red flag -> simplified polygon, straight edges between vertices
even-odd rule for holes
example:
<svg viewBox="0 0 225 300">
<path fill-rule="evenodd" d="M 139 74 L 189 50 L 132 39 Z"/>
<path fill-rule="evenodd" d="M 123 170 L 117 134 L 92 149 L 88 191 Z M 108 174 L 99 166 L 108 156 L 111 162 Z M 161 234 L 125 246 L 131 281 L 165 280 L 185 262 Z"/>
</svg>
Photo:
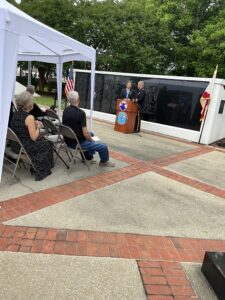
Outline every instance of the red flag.
<svg viewBox="0 0 225 300">
<path fill-rule="evenodd" d="M 204 91 L 202 95 L 200 101 L 200 105 L 201 103 L 202 108 L 200 116 L 200 121 L 201 121 L 205 118 L 206 112 L 206 110 L 209 104 L 211 98 L 210 93 L 209 93 L 206 91 Z"/>
<path fill-rule="evenodd" d="M 202 107 L 201 113 L 200 116 L 200 121 L 203 121 L 205 118 L 208 106 L 209 106 L 213 91 L 215 81 L 217 73 L 218 65 L 217 65 L 212 78 L 209 84 L 206 89 L 203 93 L 200 99 L 200 103 Z"/>
</svg>

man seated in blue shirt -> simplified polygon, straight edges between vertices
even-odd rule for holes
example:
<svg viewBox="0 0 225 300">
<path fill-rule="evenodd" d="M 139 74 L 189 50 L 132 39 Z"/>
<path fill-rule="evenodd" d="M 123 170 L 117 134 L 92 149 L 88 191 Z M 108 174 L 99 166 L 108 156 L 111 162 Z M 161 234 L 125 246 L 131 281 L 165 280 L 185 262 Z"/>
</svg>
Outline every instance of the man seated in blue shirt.
<svg viewBox="0 0 225 300">
<path fill-rule="evenodd" d="M 84 111 L 79 108 L 79 102 L 80 104 L 79 95 L 76 91 L 72 91 L 68 94 L 67 98 L 70 105 L 64 110 L 63 117 L 62 121 L 63 125 L 70 127 L 75 133 L 78 139 L 83 150 L 85 150 L 85 155 L 90 158 L 92 158 L 96 151 L 99 153 L 100 159 L 99 166 L 104 167 L 113 167 L 116 165 L 109 161 L 109 153 L 107 145 L 99 142 L 95 142 L 87 128 L 86 121 L 86 115 Z M 76 141 L 72 139 L 66 138 L 65 141 L 68 146 L 72 148 L 76 148 Z"/>
</svg>

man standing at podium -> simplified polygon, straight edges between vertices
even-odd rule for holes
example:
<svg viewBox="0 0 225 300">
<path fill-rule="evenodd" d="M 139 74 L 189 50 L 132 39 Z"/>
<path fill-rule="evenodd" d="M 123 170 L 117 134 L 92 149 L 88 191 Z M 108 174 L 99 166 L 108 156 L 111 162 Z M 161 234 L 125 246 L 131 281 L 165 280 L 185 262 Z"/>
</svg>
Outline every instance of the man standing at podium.
<svg viewBox="0 0 225 300">
<path fill-rule="evenodd" d="M 144 102 L 146 94 L 145 90 L 144 89 L 144 83 L 143 81 L 139 81 L 137 87 L 138 87 L 138 91 L 137 92 L 134 100 L 133 100 L 138 106 L 138 110 L 136 118 L 134 132 L 140 132 L 140 128 L 142 115 L 142 112 L 144 108 Z"/>
<path fill-rule="evenodd" d="M 127 99 L 131 100 L 134 99 L 135 95 L 135 93 L 133 89 L 132 88 L 132 82 L 129 80 L 128 82 L 127 80 L 126 87 L 124 90 L 123 88 L 120 95 L 121 99 Z"/>
</svg>

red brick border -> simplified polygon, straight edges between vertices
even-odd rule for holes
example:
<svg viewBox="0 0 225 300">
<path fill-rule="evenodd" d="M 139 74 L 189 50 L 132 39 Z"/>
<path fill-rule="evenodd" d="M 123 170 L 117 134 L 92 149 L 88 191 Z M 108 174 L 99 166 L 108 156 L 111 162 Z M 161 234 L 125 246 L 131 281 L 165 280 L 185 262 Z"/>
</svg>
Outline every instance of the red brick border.
<svg viewBox="0 0 225 300">
<path fill-rule="evenodd" d="M 204 147 L 202 146 L 201 148 L 199 147 L 192 149 L 176 154 L 175 154 L 161 158 L 162 159 L 153 160 L 152 162 L 158 166 L 163 167 L 167 166 L 174 163 L 180 162 L 180 161 L 195 157 L 200 155 L 207 154 L 207 153 L 215 151 L 214 149 L 208 147 Z"/>
<path fill-rule="evenodd" d="M 64 230 L 52 228 L 41 228 L 18 226 L 9 226 L 0 224 L 0 251 L 30 252 L 35 253 L 42 253 L 57 254 L 105 257 L 112 257 L 132 259 L 141 259 L 155 261 L 182 262 L 202 262 L 205 251 L 225 251 L 225 241 L 219 240 L 211 240 L 188 238 L 179 238 L 156 236 L 149 236 L 137 234 L 130 234 L 103 232 L 72 230 Z"/>
<path fill-rule="evenodd" d="M 122 161 L 126 163 L 131 164 L 140 162 L 142 161 L 137 159 L 123 154 L 110 150 L 110 157 L 114 158 L 114 159 Z"/>
<path fill-rule="evenodd" d="M 198 297 L 192 288 L 188 279 L 180 264 L 176 262 L 167 262 L 153 261 L 155 262 L 147 261 L 138 261 L 138 264 L 143 283 L 148 300 L 157 300 L 162 299 L 166 300 L 181 299 L 199 299 Z"/>
<path fill-rule="evenodd" d="M 187 177 L 181 174 L 179 174 L 173 171 L 161 168 L 157 166 L 152 166 L 152 170 L 151 171 L 163 176 L 179 182 L 194 188 L 208 193 L 221 198 L 225 199 L 225 190 L 200 181 L 189 177 Z"/>
</svg>

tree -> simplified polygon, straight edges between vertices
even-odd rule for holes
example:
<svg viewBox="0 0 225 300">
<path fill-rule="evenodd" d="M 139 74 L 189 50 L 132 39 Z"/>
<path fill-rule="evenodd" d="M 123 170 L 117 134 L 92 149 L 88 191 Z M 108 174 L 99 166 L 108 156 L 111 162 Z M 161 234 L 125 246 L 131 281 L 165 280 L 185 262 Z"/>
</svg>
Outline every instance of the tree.
<svg viewBox="0 0 225 300">
<path fill-rule="evenodd" d="M 224 34 L 225 0 L 104 0 L 100 1 L 96 0 L 22 0 L 19 7 L 32 16 L 50 26 L 96 49 L 97 53 L 97 69 L 124 72 L 165 74 L 172 74 L 184 76 L 210 76 L 216 64 L 221 64 L 220 69 L 222 76 L 225 72 L 224 63 Z M 41 79 L 46 78 L 48 71 L 45 64 L 36 64 L 39 68 Z M 89 64 L 79 63 L 79 65 L 89 69 Z"/>
<path fill-rule="evenodd" d="M 216 65 L 219 64 L 218 75 L 224 78 L 225 74 L 225 22 L 225 9 L 220 12 L 219 16 L 215 18 L 212 22 L 210 22 L 203 28 L 201 30 L 195 31 L 191 37 L 191 41 L 192 51 L 194 55 L 194 60 L 193 64 L 195 68 L 196 72 L 199 76 L 211 76 Z"/>
<path fill-rule="evenodd" d="M 77 1 L 75 22 L 74 37 L 75 38 L 93 47 L 97 50 L 97 68 L 101 70 L 106 70 L 128 72 L 151 72 L 160 73 L 165 71 L 168 67 L 173 41 L 167 29 L 155 15 L 157 7 L 154 7 L 154 13 L 149 13 L 146 9 L 146 0 L 137 1 L 131 0 L 117 1 L 108 0 L 104 1 Z"/>
<path fill-rule="evenodd" d="M 155 0 L 155 4 L 160 4 L 159 7 L 158 13 L 162 22 L 169 28 L 170 34 L 172 36 L 175 43 L 174 54 L 173 68 L 172 72 L 177 75 L 197 76 L 201 76 L 202 74 L 198 68 L 196 70 L 196 59 L 201 56 L 201 52 L 196 53 L 195 44 L 193 41 L 197 39 L 196 32 L 202 32 L 207 25 L 215 22 L 219 13 L 225 6 L 224 0 L 175 0 L 159 1 Z M 152 4 L 152 0 L 148 1 Z M 217 44 L 214 44 L 216 49 Z"/>
<path fill-rule="evenodd" d="M 19 8 L 33 17 L 51 27 L 68 35 L 71 35 L 73 28 L 73 19 L 74 1 L 70 0 L 22 0 L 20 4 L 19 3 Z M 39 89 L 42 93 L 44 90 L 44 86 L 49 74 L 55 70 L 55 65 L 37 62 L 33 62 L 34 66 L 38 68 L 39 74 Z"/>
</svg>

